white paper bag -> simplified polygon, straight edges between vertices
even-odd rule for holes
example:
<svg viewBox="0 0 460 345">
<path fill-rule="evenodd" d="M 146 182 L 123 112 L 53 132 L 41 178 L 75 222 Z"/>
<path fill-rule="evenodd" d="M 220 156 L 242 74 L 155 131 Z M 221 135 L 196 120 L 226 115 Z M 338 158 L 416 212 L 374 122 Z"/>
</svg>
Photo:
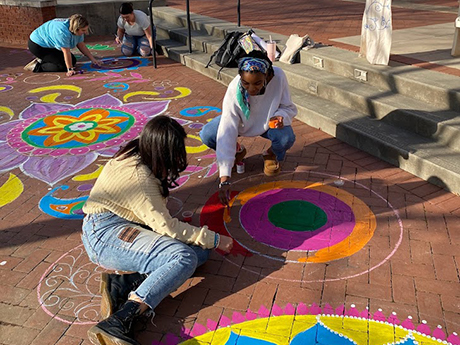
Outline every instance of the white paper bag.
<svg viewBox="0 0 460 345">
<path fill-rule="evenodd" d="M 360 56 L 366 57 L 369 63 L 374 64 L 388 65 L 390 55 L 392 40 L 392 23 L 391 0 L 366 0 L 366 6 L 363 16 L 360 51 Z"/>
</svg>

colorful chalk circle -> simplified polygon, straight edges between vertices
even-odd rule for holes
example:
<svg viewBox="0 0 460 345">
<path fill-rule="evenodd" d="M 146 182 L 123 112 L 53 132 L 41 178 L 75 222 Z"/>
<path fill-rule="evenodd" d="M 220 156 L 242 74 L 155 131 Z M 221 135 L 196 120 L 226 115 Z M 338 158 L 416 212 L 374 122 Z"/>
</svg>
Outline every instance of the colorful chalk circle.
<svg viewBox="0 0 460 345">
<path fill-rule="evenodd" d="M 198 106 L 196 107 L 192 107 L 184 109 L 180 111 L 180 115 L 188 117 L 197 117 L 205 115 L 213 111 L 217 113 L 221 113 L 221 109 L 217 107 L 204 106 L 200 107 Z"/>
<path fill-rule="evenodd" d="M 129 84 L 125 83 L 117 82 L 112 82 L 110 83 L 104 84 L 104 87 L 108 89 L 112 90 L 115 92 L 125 91 L 129 89 Z"/>
<path fill-rule="evenodd" d="M 130 70 L 137 69 L 140 67 L 146 66 L 149 64 L 149 60 L 146 58 L 138 58 L 126 57 L 124 58 L 109 58 L 101 59 L 102 64 L 98 66 L 91 62 L 87 62 L 82 64 L 81 69 L 86 71 L 93 72 L 104 72 L 108 71 L 119 72 L 126 70 Z"/>
</svg>

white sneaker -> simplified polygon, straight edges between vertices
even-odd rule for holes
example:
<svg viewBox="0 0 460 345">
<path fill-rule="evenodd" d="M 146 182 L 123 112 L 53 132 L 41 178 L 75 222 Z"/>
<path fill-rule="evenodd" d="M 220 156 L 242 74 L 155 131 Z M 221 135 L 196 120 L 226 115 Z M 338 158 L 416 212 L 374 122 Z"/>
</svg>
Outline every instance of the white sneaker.
<svg viewBox="0 0 460 345">
<path fill-rule="evenodd" d="M 35 59 L 28 63 L 24 68 L 24 70 L 31 71 L 33 71 L 35 68 L 37 64 L 41 62 L 41 60 L 37 58 L 35 58 Z"/>
</svg>

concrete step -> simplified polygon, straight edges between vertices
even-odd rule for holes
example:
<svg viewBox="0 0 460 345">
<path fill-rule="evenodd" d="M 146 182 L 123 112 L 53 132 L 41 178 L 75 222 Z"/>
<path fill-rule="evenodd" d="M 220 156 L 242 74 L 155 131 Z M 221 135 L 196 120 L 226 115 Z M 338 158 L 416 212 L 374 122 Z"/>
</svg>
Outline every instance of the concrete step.
<svg viewBox="0 0 460 345">
<path fill-rule="evenodd" d="M 301 63 L 374 86 L 382 90 L 386 90 L 405 95 L 439 107 L 446 110 L 460 111 L 460 78 L 450 75 L 392 62 L 390 66 L 384 66 L 370 65 L 365 59 L 361 58 L 354 52 L 349 51 L 329 46 L 319 46 L 318 48 L 300 51 L 300 59 Z M 191 13 L 191 27 L 195 30 L 202 30 L 212 37 L 223 38 L 228 31 L 245 31 L 250 28 L 245 26 L 238 27 L 234 24 L 213 18 Z M 160 6 L 153 9 L 155 18 L 162 19 L 186 27 L 186 12 L 173 8 Z M 256 34 L 267 40 L 270 34 L 282 50 L 288 37 L 262 30 L 256 29 Z"/>
<path fill-rule="evenodd" d="M 459 114 L 451 110 L 447 110 L 434 102 L 430 104 L 387 89 L 380 89 L 375 86 L 363 83 L 344 75 L 333 73 L 325 68 L 319 69 L 306 63 L 290 65 L 275 62 L 285 71 L 290 83 L 293 99 L 299 110 L 298 119 L 403 169 L 433 183 L 456 193 L 460 193 L 459 132 Z M 194 24 L 192 38 L 193 53 L 188 52 L 185 12 L 176 10 L 163 12 L 163 8 L 156 8 L 163 16 L 155 19 L 158 29 L 158 41 L 167 56 L 216 80 L 220 68 L 214 64 L 205 69 L 210 56 L 222 41 L 222 36 L 212 34 L 220 31 L 220 21 L 205 16 L 206 22 Z M 227 86 L 237 73 L 236 69 L 225 69 L 220 72 L 219 81 Z M 228 22 L 224 27 L 244 32 L 245 28 L 237 28 Z M 182 16 L 175 19 L 168 19 L 170 15 L 175 18 L 172 12 Z M 193 20 L 204 16 L 192 15 Z M 219 24 L 219 28 L 212 29 L 212 25 Z M 262 37 L 261 33 L 255 28 L 255 32 Z"/>
<path fill-rule="evenodd" d="M 292 65 L 276 62 L 275 64 L 285 71 L 290 85 L 314 94 L 319 97 L 333 101 L 352 109 L 397 126 L 438 141 L 453 149 L 460 150 L 460 114 L 451 110 L 446 110 L 438 105 L 426 103 L 389 90 L 381 89 L 371 85 L 359 82 L 353 79 L 304 64 L 296 64 Z M 156 23 L 158 36 L 173 39 L 186 45 L 188 41 L 188 30 L 180 24 L 174 23 L 168 19 L 157 19 Z M 192 49 L 212 54 L 220 45 L 223 39 L 208 35 L 207 30 L 202 28 L 197 30 L 192 30 Z"/>
</svg>

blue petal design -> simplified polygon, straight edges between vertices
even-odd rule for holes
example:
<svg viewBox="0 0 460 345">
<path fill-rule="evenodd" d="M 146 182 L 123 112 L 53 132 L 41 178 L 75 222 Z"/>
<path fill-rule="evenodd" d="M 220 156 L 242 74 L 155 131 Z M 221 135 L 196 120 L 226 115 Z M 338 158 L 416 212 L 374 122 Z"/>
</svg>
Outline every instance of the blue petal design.
<svg viewBox="0 0 460 345">
<path fill-rule="evenodd" d="M 225 344 L 226 345 L 267 345 L 271 344 L 274 345 L 276 344 L 267 341 L 254 338 L 246 336 L 242 336 L 237 334 L 232 331 L 229 338 Z"/>
<path fill-rule="evenodd" d="M 314 344 L 323 345 L 354 345 L 354 343 L 347 338 L 339 335 L 333 332 L 321 324 L 316 323 L 316 325 L 296 335 L 291 342 L 290 345 L 316 345 Z"/>
<path fill-rule="evenodd" d="M 398 344 L 399 345 L 414 345 L 419 343 L 416 343 L 413 339 L 409 338 L 407 339 L 403 342 Z"/>
</svg>

